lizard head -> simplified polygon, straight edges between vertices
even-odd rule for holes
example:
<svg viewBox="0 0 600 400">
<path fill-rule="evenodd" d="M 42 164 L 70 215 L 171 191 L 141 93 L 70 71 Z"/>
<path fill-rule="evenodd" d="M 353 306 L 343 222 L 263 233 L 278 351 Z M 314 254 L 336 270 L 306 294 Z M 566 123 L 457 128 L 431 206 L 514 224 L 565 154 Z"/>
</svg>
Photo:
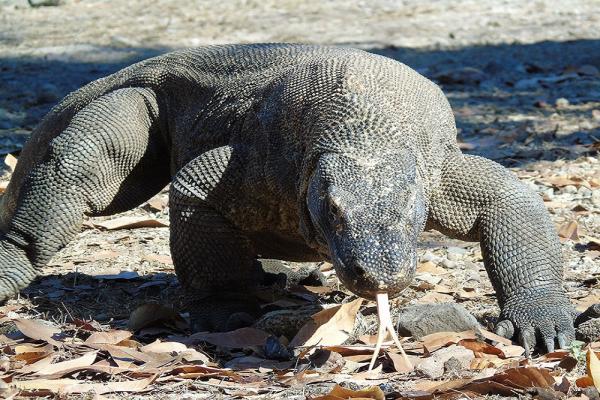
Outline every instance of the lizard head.
<svg viewBox="0 0 600 400">
<path fill-rule="evenodd" d="M 415 158 L 409 151 L 365 158 L 331 153 L 327 153 L 321 156 L 309 182 L 306 201 L 312 223 L 317 233 L 317 239 L 326 250 L 342 283 L 355 294 L 373 300 L 378 293 L 386 293 L 393 298 L 411 283 L 416 267 L 416 241 L 424 227 L 426 216 L 426 203 L 423 191 L 417 177 Z"/>
</svg>

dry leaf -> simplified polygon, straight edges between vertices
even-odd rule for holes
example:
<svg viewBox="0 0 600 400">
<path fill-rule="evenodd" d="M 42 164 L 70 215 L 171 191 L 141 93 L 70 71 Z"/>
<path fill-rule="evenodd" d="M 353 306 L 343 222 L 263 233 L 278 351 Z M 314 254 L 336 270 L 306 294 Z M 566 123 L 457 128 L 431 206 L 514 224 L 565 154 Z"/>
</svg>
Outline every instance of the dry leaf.
<svg viewBox="0 0 600 400">
<path fill-rule="evenodd" d="M 437 266 L 437 265 L 430 261 L 425 261 L 427 262 L 421 263 L 419 264 L 417 268 L 417 273 L 422 273 L 426 272 L 432 275 L 443 275 L 448 274 L 448 271 L 445 269 Z"/>
<path fill-rule="evenodd" d="M 336 384 L 329 394 L 313 398 L 313 400 L 331 400 L 362 399 L 366 399 L 385 400 L 385 396 L 382 390 L 377 386 L 373 386 L 360 390 L 356 391 L 348 389 Z"/>
<path fill-rule="evenodd" d="M 517 368 L 511 368 L 491 378 L 496 382 L 517 388 L 524 389 L 535 387 L 552 387 L 556 382 L 548 370 L 540 368 L 530 367 L 521 367 Z"/>
<path fill-rule="evenodd" d="M 95 227 L 111 230 L 126 229 L 145 228 L 164 227 L 168 227 L 170 223 L 166 220 L 137 216 L 124 216 L 113 219 L 99 222 L 92 222 Z"/>
<path fill-rule="evenodd" d="M 579 240 L 578 229 L 578 225 L 576 221 L 571 221 L 569 222 L 564 224 L 559 227 L 558 232 L 559 237 L 569 240 L 577 241 Z"/>
<path fill-rule="evenodd" d="M 505 345 L 512 345 L 512 341 L 511 340 L 504 337 L 491 332 L 484 329 L 480 328 L 480 334 L 485 338 L 493 342 L 496 342 L 501 343 Z"/>
<path fill-rule="evenodd" d="M 576 385 L 580 388 L 584 388 L 592 386 L 594 386 L 594 381 L 588 376 L 583 376 L 585 377 L 578 378 L 576 381 Z"/>
<path fill-rule="evenodd" d="M 596 388 L 600 388 L 600 361 L 597 356 L 595 352 L 590 349 L 589 348 L 586 355 L 586 359 L 587 375 L 591 378 L 593 383 Z"/>
<path fill-rule="evenodd" d="M 116 344 L 124 340 L 128 339 L 132 336 L 132 332 L 121 330 L 113 330 L 105 332 L 95 332 L 86 339 L 85 344 Z"/>
<path fill-rule="evenodd" d="M 65 371 L 75 371 L 89 366 L 93 364 L 96 358 L 97 351 L 91 351 L 78 358 L 49 365 L 42 369 L 38 370 L 36 374 L 41 376 L 46 375 L 54 375 L 63 373 Z"/>
<path fill-rule="evenodd" d="M 40 346 L 36 347 L 27 345 L 21 345 L 15 346 L 14 350 L 16 355 L 13 358 L 13 360 L 18 361 L 23 361 L 27 364 L 33 364 L 51 355 L 53 350 L 53 346 L 49 344 L 44 346 Z"/>
<path fill-rule="evenodd" d="M 49 353 L 47 357 L 43 358 L 36 362 L 32 364 L 27 365 L 18 370 L 19 374 L 24 374 L 35 373 L 45 368 L 49 365 L 51 365 L 54 358 L 52 353 Z"/>
<path fill-rule="evenodd" d="M 15 319 L 13 321 L 21 333 L 26 336 L 32 339 L 37 340 L 42 340 L 47 342 L 56 346 L 60 346 L 63 344 L 52 337 L 58 334 L 62 331 L 55 327 L 47 325 L 40 320 L 26 319 Z"/>
<path fill-rule="evenodd" d="M 354 327 L 356 316 L 364 299 L 359 298 L 351 302 L 327 309 L 321 311 L 313 315 L 311 320 L 304 325 L 292 340 L 290 344 L 292 347 L 321 345 L 326 346 L 331 346 L 340 345 L 347 340 Z"/>
<path fill-rule="evenodd" d="M 578 177 L 558 176 L 554 177 L 547 177 L 537 181 L 546 185 L 550 185 L 557 188 L 561 188 L 567 186 L 574 186 L 578 187 L 583 186 L 588 187 L 586 188 L 591 189 L 590 183 L 586 180 L 582 178 Z"/>
<path fill-rule="evenodd" d="M 424 296 L 417 300 L 417 303 L 441 303 L 452 302 L 453 300 L 453 296 L 446 294 L 438 292 L 428 292 L 428 293 L 424 295 Z"/>
<path fill-rule="evenodd" d="M 513 358 L 522 356 L 526 350 L 522 347 L 517 345 L 508 345 L 498 344 L 497 347 L 502 351 L 506 358 Z"/>
<path fill-rule="evenodd" d="M 156 378 L 156 375 L 149 378 L 131 381 L 96 383 L 86 383 L 73 379 L 58 379 L 54 380 L 48 379 L 39 379 L 23 381 L 15 381 L 11 382 L 10 386 L 23 390 L 47 390 L 53 393 L 68 394 L 93 392 L 99 394 L 118 392 L 140 392 L 146 389 Z"/>
<path fill-rule="evenodd" d="M 442 347 L 457 343 L 462 340 L 467 339 L 477 339 L 475 332 L 471 330 L 467 331 L 461 332 L 441 332 L 435 333 L 425 336 L 421 340 L 427 351 L 432 352 Z"/>
<path fill-rule="evenodd" d="M 172 357 L 168 354 L 155 353 L 151 354 L 146 354 L 131 348 L 110 344 L 88 344 L 89 347 L 99 350 L 108 352 L 114 360 L 120 367 L 125 368 L 129 367 L 130 362 L 134 361 L 142 363 L 158 364 Z M 120 365 L 119 361 L 125 361 Z"/>
<path fill-rule="evenodd" d="M 409 362 L 410 360 L 411 365 L 407 364 L 406 360 L 404 356 L 400 354 L 392 352 L 387 352 L 386 354 L 392 362 L 393 365 L 396 372 L 403 373 L 408 373 L 413 371 L 416 365 L 420 364 L 421 358 L 413 356 L 408 356 Z"/>
<path fill-rule="evenodd" d="M 498 348 L 484 342 L 482 342 L 476 339 L 463 339 L 458 342 L 458 346 L 459 345 L 473 351 L 476 357 L 481 355 L 477 353 L 482 353 L 495 355 L 501 358 L 506 358 L 505 354 Z"/>
<path fill-rule="evenodd" d="M 162 342 L 157 339 L 152 343 L 144 346 L 140 348 L 140 351 L 147 353 L 152 353 L 150 352 L 159 353 L 174 353 L 172 352 L 178 353 L 184 351 L 189 350 L 186 345 L 178 342 Z"/>
<path fill-rule="evenodd" d="M 147 203 L 150 208 L 155 211 L 160 211 L 164 210 L 167 206 L 168 202 L 168 197 L 158 196 L 149 199 Z"/>
</svg>

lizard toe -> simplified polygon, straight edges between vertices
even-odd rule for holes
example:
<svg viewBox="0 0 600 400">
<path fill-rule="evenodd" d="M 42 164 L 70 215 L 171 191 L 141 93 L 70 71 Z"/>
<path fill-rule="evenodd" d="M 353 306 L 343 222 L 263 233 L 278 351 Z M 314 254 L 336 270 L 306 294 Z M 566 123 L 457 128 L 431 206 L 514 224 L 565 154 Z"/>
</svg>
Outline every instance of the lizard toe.
<svg viewBox="0 0 600 400">
<path fill-rule="evenodd" d="M 513 323 L 509 320 L 502 320 L 496 325 L 495 332 L 497 334 L 500 336 L 510 339 L 512 339 L 514 335 L 515 331 L 515 329 Z"/>
<path fill-rule="evenodd" d="M 536 343 L 536 339 L 535 330 L 532 326 L 528 326 L 524 327 L 521 327 L 518 337 L 518 341 L 521 346 L 525 349 L 525 356 L 530 357 L 532 351 L 535 347 Z"/>
</svg>

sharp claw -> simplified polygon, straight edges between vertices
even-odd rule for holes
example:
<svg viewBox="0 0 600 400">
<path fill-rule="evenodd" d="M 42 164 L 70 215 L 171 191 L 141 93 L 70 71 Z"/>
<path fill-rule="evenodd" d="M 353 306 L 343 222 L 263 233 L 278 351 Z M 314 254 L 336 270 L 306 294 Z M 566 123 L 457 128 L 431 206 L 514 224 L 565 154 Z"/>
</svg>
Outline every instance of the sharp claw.
<svg viewBox="0 0 600 400">
<path fill-rule="evenodd" d="M 534 348 L 535 344 L 535 334 L 532 330 L 531 328 L 523 328 L 520 334 L 520 338 L 519 342 L 521 343 L 525 350 L 525 356 L 529 358 L 531 354 L 531 350 Z"/>
<path fill-rule="evenodd" d="M 368 370 L 371 371 L 379 355 L 379 353 L 387 332 L 389 332 L 400 351 L 405 361 L 410 368 L 412 365 L 403 349 L 392 323 L 389 307 L 389 303 L 387 293 L 378 293 L 376 297 L 379 323 L 378 330 L 378 336 L 375 348 Z"/>
<path fill-rule="evenodd" d="M 547 352 L 550 353 L 554 351 L 555 349 L 554 338 L 550 339 L 545 339 L 546 349 L 547 347 Z"/>
<path fill-rule="evenodd" d="M 564 333 L 558 333 L 557 337 L 558 341 L 558 347 L 562 349 L 564 349 L 568 347 L 569 343 L 569 341 Z"/>
<path fill-rule="evenodd" d="M 495 333 L 500 336 L 505 337 L 506 337 L 507 330 L 506 327 L 502 326 L 498 326 Z"/>
</svg>

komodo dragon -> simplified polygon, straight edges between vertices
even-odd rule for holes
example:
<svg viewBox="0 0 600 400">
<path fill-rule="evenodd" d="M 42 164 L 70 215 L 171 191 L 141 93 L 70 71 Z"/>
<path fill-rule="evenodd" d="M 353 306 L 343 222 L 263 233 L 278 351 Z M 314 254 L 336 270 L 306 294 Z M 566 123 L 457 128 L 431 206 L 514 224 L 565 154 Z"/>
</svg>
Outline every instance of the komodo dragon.
<svg viewBox="0 0 600 400">
<path fill-rule="evenodd" d="M 501 166 L 487 159 L 462 154 L 457 146 L 455 122 L 448 102 L 439 87 L 400 62 L 358 50 L 304 45 L 270 44 L 215 46 L 174 52 L 140 62 L 89 84 L 67 96 L 45 116 L 24 147 L 0 208 L 0 300 L 14 295 L 35 278 L 39 269 L 79 231 L 84 216 L 110 215 L 134 208 L 170 184 L 171 250 L 175 268 L 190 305 L 195 330 L 228 330 L 245 324 L 259 312 L 253 291 L 257 284 L 257 257 L 297 261 L 331 260 L 342 283 L 355 294 L 372 300 L 376 294 L 398 296 L 415 276 L 417 238 L 424 229 L 436 229 L 454 238 L 478 242 L 501 309 L 497 332 L 518 339 L 527 349 L 541 343 L 551 352 L 556 344 L 564 348 L 574 336 L 574 313 L 563 288 L 561 249 L 555 230 L 541 199 Z"/>
</svg>

